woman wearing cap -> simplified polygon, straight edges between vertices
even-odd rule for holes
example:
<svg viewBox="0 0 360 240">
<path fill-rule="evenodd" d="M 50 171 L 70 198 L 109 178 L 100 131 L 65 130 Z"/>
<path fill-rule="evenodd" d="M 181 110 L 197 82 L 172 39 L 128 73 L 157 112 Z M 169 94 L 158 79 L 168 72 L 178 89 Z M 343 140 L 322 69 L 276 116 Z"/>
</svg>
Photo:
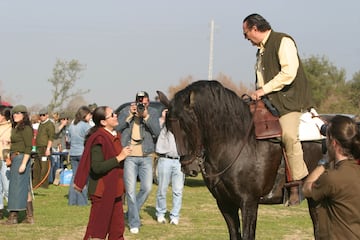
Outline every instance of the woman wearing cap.
<svg viewBox="0 0 360 240">
<path fill-rule="evenodd" d="M 22 222 L 24 223 L 34 224 L 32 199 L 30 181 L 30 161 L 29 161 L 32 145 L 33 131 L 27 110 L 24 105 L 17 105 L 12 110 L 11 120 L 12 124 L 10 153 L 12 160 L 10 170 L 10 178 L 8 203 L 9 219 L 3 224 L 9 225 L 18 223 L 18 212 L 26 209 L 26 219 Z"/>
</svg>

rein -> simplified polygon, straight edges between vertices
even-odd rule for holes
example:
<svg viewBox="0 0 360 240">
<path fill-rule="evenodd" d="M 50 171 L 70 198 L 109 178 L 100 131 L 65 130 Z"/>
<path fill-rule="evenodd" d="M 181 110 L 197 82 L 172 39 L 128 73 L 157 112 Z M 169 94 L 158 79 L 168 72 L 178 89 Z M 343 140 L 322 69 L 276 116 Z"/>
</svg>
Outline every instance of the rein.
<svg viewBox="0 0 360 240">
<path fill-rule="evenodd" d="M 215 174 L 207 174 L 205 168 L 204 164 L 204 160 L 203 157 L 199 163 L 200 167 L 202 172 L 206 178 L 211 178 L 218 177 L 225 173 L 225 172 L 231 168 L 236 161 L 240 155 L 242 151 L 246 145 L 248 141 L 250 135 L 251 129 L 251 127 L 249 127 L 243 140 L 244 140 L 238 153 L 234 159 L 232 160 L 230 164 L 221 171 Z M 251 119 L 250 126 L 253 124 L 254 120 L 254 116 L 252 116 Z M 255 110 L 257 106 L 257 100 L 256 103 Z"/>
</svg>

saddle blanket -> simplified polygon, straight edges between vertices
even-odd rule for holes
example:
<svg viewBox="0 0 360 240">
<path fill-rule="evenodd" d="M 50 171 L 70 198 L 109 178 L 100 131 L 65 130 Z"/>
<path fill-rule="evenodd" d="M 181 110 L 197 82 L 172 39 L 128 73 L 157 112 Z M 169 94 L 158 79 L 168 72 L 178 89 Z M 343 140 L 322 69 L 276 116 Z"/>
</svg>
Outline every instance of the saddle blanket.
<svg viewBox="0 0 360 240">
<path fill-rule="evenodd" d="M 304 112 L 300 118 L 299 133 L 299 137 L 300 141 L 307 141 L 320 140 L 325 138 L 325 136 L 321 135 L 320 131 L 321 125 L 325 124 L 323 120 L 318 117 L 313 117 L 314 115 L 310 112 L 306 112 L 305 114 Z"/>
</svg>

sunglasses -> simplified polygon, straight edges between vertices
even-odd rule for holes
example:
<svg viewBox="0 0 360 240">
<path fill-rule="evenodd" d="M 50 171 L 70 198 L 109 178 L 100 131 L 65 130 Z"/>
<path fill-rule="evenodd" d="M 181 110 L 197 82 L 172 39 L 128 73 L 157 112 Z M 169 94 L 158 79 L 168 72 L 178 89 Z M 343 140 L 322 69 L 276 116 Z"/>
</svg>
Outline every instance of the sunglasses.
<svg viewBox="0 0 360 240">
<path fill-rule="evenodd" d="M 14 112 L 13 115 L 16 114 L 24 114 L 24 112 Z"/>
<path fill-rule="evenodd" d="M 47 115 L 45 114 L 39 114 L 40 117 L 45 116 Z"/>
<path fill-rule="evenodd" d="M 117 116 L 117 114 L 113 112 L 111 114 L 105 117 L 105 119 L 113 118 L 113 117 Z"/>
</svg>

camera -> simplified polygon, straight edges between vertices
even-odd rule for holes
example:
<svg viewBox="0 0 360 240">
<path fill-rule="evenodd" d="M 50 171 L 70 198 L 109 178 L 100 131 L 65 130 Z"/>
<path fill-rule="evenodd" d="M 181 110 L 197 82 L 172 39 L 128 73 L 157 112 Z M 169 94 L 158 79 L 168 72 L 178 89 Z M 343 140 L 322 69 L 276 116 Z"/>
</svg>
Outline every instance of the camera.
<svg viewBox="0 0 360 240">
<path fill-rule="evenodd" d="M 144 113 L 145 109 L 145 105 L 141 102 L 137 102 L 136 104 L 137 108 L 137 111 L 139 115 L 142 115 Z"/>
<path fill-rule="evenodd" d="M 149 97 L 148 93 L 144 91 L 141 91 L 136 94 L 136 111 L 140 116 L 143 115 L 144 112 L 146 108 L 146 106 L 143 102 L 144 98 L 148 98 Z"/>
</svg>

